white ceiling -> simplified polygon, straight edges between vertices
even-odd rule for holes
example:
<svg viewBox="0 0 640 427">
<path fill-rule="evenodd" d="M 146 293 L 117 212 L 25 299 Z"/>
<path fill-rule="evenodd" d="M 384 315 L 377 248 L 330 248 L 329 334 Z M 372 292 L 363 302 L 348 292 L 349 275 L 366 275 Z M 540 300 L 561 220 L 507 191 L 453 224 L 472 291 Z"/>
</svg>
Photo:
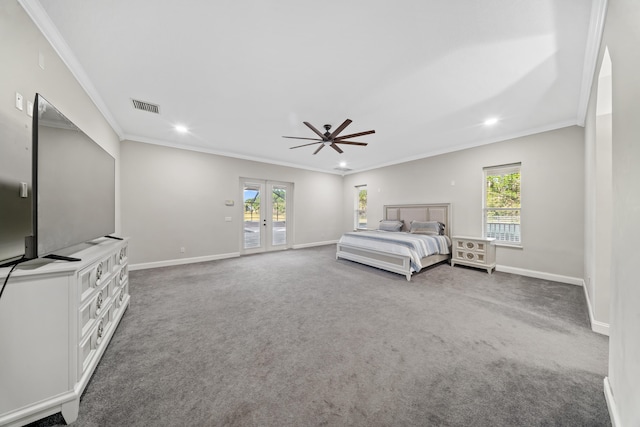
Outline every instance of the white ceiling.
<svg viewBox="0 0 640 427">
<path fill-rule="evenodd" d="M 103 1 L 69 0 L 20 0 L 27 11 L 49 39 L 122 139 L 169 145 L 334 173 L 341 160 L 355 172 L 561 127 L 583 123 L 600 33 L 599 24 L 603 0 L 375 0 L 250 0 L 184 1 L 120 0 Z M 305 143 L 280 136 L 316 137 L 302 122 L 306 120 L 322 131 L 322 124 L 340 125 L 347 118 L 354 120 L 342 135 L 375 129 L 376 134 L 353 139 L 370 143 L 367 147 L 343 146 L 343 155 L 328 147 L 313 156 L 316 145 L 292 150 L 288 147 Z M 133 109 L 132 98 L 161 105 L 159 115 Z M 189 127 L 189 134 L 178 134 L 172 127 L 179 123 Z M 494 127 L 482 125 L 490 117 L 500 118 Z"/>
</svg>

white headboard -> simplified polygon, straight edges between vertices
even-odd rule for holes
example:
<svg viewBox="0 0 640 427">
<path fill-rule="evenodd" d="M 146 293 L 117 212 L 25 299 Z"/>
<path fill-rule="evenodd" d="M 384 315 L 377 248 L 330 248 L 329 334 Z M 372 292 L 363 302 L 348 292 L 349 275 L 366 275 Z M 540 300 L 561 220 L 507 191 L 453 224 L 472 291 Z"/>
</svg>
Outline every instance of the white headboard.
<svg viewBox="0 0 640 427">
<path fill-rule="evenodd" d="M 396 205 L 384 205 L 384 219 L 391 220 L 404 220 L 403 231 L 409 231 L 411 221 L 438 221 L 445 224 L 445 228 L 444 233 L 451 238 L 451 207 L 449 203 L 443 203 L 439 204 L 418 204 Z"/>
</svg>

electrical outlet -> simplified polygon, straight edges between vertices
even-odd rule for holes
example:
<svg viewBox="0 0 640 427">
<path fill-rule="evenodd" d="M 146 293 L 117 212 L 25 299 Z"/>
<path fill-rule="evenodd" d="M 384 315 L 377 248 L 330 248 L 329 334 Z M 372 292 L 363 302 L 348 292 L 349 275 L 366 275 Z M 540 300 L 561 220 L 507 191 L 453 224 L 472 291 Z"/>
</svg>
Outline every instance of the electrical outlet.
<svg viewBox="0 0 640 427">
<path fill-rule="evenodd" d="M 186 251 L 185 247 L 180 247 L 180 253 L 185 253 Z"/>
</svg>

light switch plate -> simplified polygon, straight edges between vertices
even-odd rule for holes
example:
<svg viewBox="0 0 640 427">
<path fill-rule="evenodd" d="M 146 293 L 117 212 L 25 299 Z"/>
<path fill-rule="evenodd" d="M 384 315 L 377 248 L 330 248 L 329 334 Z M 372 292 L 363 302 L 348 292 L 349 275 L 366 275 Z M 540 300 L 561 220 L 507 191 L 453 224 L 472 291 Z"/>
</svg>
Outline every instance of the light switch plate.
<svg viewBox="0 0 640 427">
<path fill-rule="evenodd" d="M 24 107 L 23 106 L 23 97 L 20 93 L 16 92 L 15 101 L 15 106 L 17 109 L 22 111 Z"/>
<path fill-rule="evenodd" d="M 20 185 L 20 197 L 23 198 L 27 198 L 28 196 L 28 184 L 25 182 L 21 182 Z"/>
</svg>

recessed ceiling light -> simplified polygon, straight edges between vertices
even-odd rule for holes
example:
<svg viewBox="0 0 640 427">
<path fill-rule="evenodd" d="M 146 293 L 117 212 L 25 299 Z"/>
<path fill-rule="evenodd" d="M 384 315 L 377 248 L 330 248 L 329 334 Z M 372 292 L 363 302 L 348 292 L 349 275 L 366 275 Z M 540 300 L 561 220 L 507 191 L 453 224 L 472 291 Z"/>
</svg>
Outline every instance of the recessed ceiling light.
<svg viewBox="0 0 640 427">
<path fill-rule="evenodd" d="M 490 119 L 485 120 L 484 125 L 489 126 L 495 125 L 498 121 L 498 118 L 494 117 L 492 118 L 488 118 Z"/>
<path fill-rule="evenodd" d="M 343 168 L 347 166 L 347 163 L 344 161 L 343 161 L 339 163 L 339 166 Z"/>
<path fill-rule="evenodd" d="M 182 125 L 176 125 L 175 128 L 176 131 L 182 133 L 186 133 L 188 132 L 188 128 L 186 126 Z"/>
</svg>

